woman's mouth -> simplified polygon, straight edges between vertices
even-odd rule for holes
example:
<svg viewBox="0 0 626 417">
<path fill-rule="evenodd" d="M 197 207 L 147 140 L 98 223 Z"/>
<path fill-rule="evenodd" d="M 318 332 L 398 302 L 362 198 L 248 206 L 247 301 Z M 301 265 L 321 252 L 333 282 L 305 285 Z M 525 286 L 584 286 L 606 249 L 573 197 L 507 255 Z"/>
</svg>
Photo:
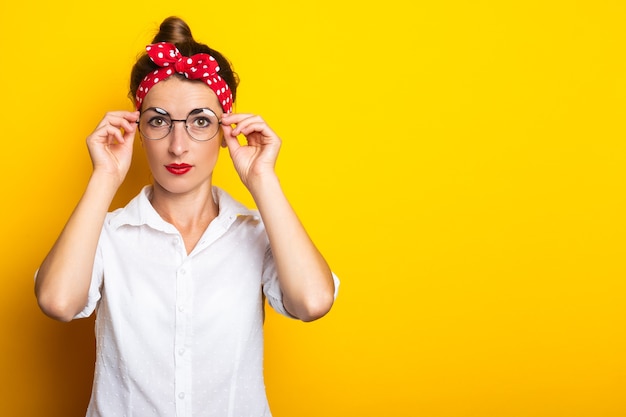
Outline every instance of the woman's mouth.
<svg viewBox="0 0 626 417">
<path fill-rule="evenodd" d="M 191 165 L 185 164 L 170 164 L 165 166 L 165 167 L 168 171 L 169 172 L 175 175 L 182 175 L 190 171 L 192 167 Z"/>
</svg>

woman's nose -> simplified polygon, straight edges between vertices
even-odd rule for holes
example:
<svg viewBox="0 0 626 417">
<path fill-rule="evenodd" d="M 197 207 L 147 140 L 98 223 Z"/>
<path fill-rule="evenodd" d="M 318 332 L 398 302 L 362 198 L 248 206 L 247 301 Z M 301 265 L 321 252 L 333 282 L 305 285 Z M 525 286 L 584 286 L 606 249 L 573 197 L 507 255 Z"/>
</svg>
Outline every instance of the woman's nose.
<svg viewBox="0 0 626 417">
<path fill-rule="evenodd" d="M 172 129 L 169 136 L 170 143 L 169 150 L 172 154 L 176 155 L 180 155 L 187 151 L 189 142 L 188 134 L 186 128 L 185 121 L 180 121 L 180 123 L 175 123 L 177 122 L 173 122 Z"/>
</svg>

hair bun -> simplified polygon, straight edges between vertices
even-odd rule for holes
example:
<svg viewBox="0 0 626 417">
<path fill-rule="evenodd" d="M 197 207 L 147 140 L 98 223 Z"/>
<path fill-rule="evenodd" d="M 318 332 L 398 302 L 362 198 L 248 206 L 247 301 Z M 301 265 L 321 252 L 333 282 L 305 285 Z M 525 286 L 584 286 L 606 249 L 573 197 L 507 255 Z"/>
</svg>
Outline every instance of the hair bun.
<svg viewBox="0 0 626 417">
<path fill-rule="evenodd" d="M 158 34 L 155 37 L 153 43 L 162 42 L 167 42 L 175 44 L 182 44 L 189 43 L 194 41 L 191 30 L 185 21 L 178 17 L 174 16 L 170 16 L 161 23 Z"/>
</svg>

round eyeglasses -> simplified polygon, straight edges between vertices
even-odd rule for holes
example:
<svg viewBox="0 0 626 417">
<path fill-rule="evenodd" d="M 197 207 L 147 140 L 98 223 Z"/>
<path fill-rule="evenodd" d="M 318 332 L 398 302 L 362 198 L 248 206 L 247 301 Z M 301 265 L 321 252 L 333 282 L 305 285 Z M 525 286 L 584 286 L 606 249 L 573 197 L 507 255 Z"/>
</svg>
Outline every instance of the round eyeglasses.
<svg viewBox="0 0 626 417">
<path fill-rule="evenodd" d="M 172 119 L 168 112 L 163 109 L 156 107 L 151 107 L 142 112 L 137 122 L 141 135 L 145 138 L 151 140 L 159 140 L 165 138 L 171 131 L 175 122 L 183 122 L 186 130 L 190 137 L 195 141 L 204 142 L 210 140 L 218 133 L 221 122 L 213 111 L 208 108 L 200 108 L 192 110 L 185 119 Z"/>
</svg>

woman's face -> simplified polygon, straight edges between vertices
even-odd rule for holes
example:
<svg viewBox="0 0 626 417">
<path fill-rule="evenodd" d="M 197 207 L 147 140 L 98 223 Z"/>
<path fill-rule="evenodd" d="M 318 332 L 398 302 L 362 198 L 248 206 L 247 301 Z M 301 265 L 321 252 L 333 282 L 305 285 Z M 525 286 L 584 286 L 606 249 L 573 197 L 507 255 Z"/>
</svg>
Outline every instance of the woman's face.
<svg viewBox="0 0 626 417">
<path fill-rule="evenodd" d="M 142 134 L 142 142 L 154 180 L 155 186 L 174 194 L 188 193 L 211 184 L 212 174 L 218 158 L 222 135 L 221 127 L 218 127 L 218 133 L 208 141 L 201 142 L 191 139 L 183 122 L 173 122 L 171 130 L 163 139 L 151 140 Z M 177 77 L 171 77 L 153 86 L 143 101 L 141 119 L 144 123 L 149 117 L 153 126 L 163 122 L 158 116 L 163 110 L 167 113 L 165 117 L 174 120 L 185 120 L 195 109 L 210 108 L 220 121 L 222 116 L 222 111 L 215 93 L 205 84 L 181 79 Z M 201 125 L 206 122 L 203 118 L 197 122 Z"/>
</svg>

